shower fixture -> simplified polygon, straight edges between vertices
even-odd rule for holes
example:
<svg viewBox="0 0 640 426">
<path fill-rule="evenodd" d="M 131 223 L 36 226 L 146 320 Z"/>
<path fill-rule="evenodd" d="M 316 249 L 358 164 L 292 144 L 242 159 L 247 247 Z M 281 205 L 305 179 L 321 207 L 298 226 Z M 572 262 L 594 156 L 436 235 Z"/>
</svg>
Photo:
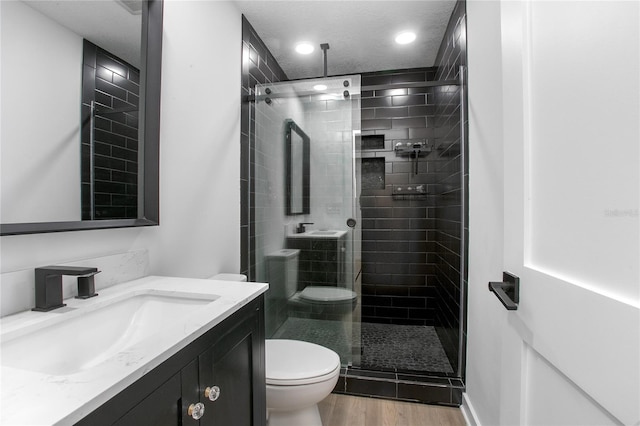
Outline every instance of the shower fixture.
<svg viewBox="0 0 640 426">
<path fill-rule="evenodd" d="M 394 149 L 397 155 L 411 155 L 412 159 L 415 155 L 426 154 L 432 150 L 428 145 L 426 141 L 403 141 L 396 143 Z"/>
<path fill-rule="evenodd" d="M 418 173 L 418 161 L 419 157 L 424 156 L 431 152 L 432 148 L 428 145 L 426 140 L 421 141 L 405 141 L 397 142 L 394 147 L 395 152 L 397 156 L 409 156 L 414 162 L 414 169 L 416 176 Z"/>
<path fill-rule="evenodd" d="M 324 72 L 323 76 L 326 78 L 328 76 L 327 72 L 327 51 L 330 48 L 328 43 L 322 43 L 324 44 L 320 44 L 320 48 L 321 48 L 323 52 L 324 68 Z"/>
<path fill-rule="evenodd" d="M 394 199 L 406 199 L 415 198 L 415 196 L 424 196 L 428 195 L 427 190 L 427 184 L 422 184 L 414 185 L 408 184 L 410 185 L 392 185 L 392 194 L 394 197 Z"/>
</svg>

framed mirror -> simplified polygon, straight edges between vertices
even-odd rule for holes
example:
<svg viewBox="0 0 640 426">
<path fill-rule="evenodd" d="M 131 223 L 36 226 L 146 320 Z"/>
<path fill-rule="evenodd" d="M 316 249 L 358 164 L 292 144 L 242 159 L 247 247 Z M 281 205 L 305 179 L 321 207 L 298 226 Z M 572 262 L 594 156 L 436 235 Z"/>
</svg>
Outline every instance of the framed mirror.
<svg viewBox="0 0 640 426">
<path fill-rule="evenodd" d="M 2 120 L 2 146 L 0 235 L 11 235 L 157 225 L 159 221 L 159 148 L 163 2 L 159 0 L 50 2 L 43 0 L 1 2 Z M 114 213 L 107 208 L 89 210 L 88 206 L 106 199 L 105 188 L 99 194 L 97 188 L 124 187 L 106 195 L 129 207 L 126 213 Z M 104 64 L 105 53 L 89 67 L 86 45 L 95 46 L 93 52 L 106 52 L 116 65 L 127 64 L 127 75 Z M 125 129 L 112 132 L 125 135 L 109 146 L 104 140 L 114 136 L 105 136 L 104 127 Z M 87 96 L 87 75 L 94 81 L 93 94 Z M 134 88 L 120 93 L 116 79 Z M 94 111 L 90 113 L 86 100 L 95 99 Z M 113 86 L 117 92 L 109 93 L 105 86 Z M 124 158 L 128 159 L 126 166 L 117 165 Z"/>
<path fill-rule="evenodd" d="M 286 215 L 293 215 L 310 214 L 310 139 L 302 129 L 290 118 L 285 121 L 285 140 L 286 162 Z"/>
</svg>

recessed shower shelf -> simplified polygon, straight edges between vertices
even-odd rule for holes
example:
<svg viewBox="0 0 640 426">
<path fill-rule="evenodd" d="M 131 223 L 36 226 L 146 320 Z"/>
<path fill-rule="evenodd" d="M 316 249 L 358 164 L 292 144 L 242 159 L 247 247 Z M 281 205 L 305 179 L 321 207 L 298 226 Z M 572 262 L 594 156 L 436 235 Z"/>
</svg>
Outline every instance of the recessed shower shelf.
<svg viewBox="0 0 640 426">
<path fill-rule="evenodd" d="M 384 150 L 384 140 L 385 136 L 383 135 L 363 135 L 361 139 L 362 141 L 362 150 Z"/>
</svg>

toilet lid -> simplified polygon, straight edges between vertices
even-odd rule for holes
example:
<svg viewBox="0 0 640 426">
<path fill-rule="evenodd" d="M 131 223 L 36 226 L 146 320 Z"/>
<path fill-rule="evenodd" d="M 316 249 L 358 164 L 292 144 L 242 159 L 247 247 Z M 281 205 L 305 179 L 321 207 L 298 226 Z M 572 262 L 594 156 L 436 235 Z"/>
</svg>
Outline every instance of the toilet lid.
<svg viewBox="0 0 640 426">
<path fill-rule="evenodd" d="M 350 302 L 357 298 L 356 292 L 343 288 L 324 286 L 308 286 L 301 291 L 300 296 L 303 299 L 314 302 L 325 302 L 329 303 Z"/>
<path fill-rule="evenodd" d="M 339 373 L 340 365 L 340 359 L 337 353 L 320 345 L 302 341 L 278 339 L 267 339 L 265 352 L 266 374 L 266 383 L 273 385 L 298 385 L 321 382 L 330 378 L 335 374 Z"/>
</svg>

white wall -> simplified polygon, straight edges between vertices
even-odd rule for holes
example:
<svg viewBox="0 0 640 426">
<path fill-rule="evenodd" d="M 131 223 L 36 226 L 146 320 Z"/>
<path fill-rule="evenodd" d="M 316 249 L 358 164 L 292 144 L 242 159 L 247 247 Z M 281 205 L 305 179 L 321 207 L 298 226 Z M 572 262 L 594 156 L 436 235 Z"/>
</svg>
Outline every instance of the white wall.
<svg viewBox="0 0 640 426">
<path fill-rule="evenodd" d="M 503 266 L 503 165 L 501 42 L 500 2 L 494 1 L 472 1 L 467 1 L 469 140 L 469 277 L 467 351 L 467 397 L 482 425 L 495 425 L 500 423 L 500 358 L 501 354 L 500 337 L 495 331 L 499 329 L 506 311 L 492 309 L 496 299 L 487 289 L 488 281 L 501 281 Z"/>
<path fill-rule="evenodd" d="M 240 264 L 240 190 L 240 107 L 241 15 L 233 3 L 220 1 L 210 2 L 169 0 L 165 2 L 164 18 L 162 96 L 160 155 L 160 227 L 88 231 L 1 237 L 0 242 L 0 268 L 3 273 L 52 264 L 69 262 L 148 248 L 151 274 L 205 278 L 219 272 L 239 272 Z M 34 291 L 31 286 L 24 291 Z"/>
<path fill-rule="evenodd" d="M 151 256 L 151 270 L 158 274 L 205 277 L 219 271 L 238 273 L 240 268 L 240 134 L 241 14 L 232 2 L 165 1 L 163 46 L 160 185 L 161 189 L 160 229 L 150 238 Z"/>
<path fill-rule="evenodd" d="M 80 122 L 83 43 L 81 37 L 19 1 L 2 1 L 0 5 L 2 42 L 0 51 L 2 67 L 1 91 L 3 102 L 1 113 L 1 138 L 2 142 L 1 169 L 1 217 L 2 223 L 80 220 Z"/>
</svg>

